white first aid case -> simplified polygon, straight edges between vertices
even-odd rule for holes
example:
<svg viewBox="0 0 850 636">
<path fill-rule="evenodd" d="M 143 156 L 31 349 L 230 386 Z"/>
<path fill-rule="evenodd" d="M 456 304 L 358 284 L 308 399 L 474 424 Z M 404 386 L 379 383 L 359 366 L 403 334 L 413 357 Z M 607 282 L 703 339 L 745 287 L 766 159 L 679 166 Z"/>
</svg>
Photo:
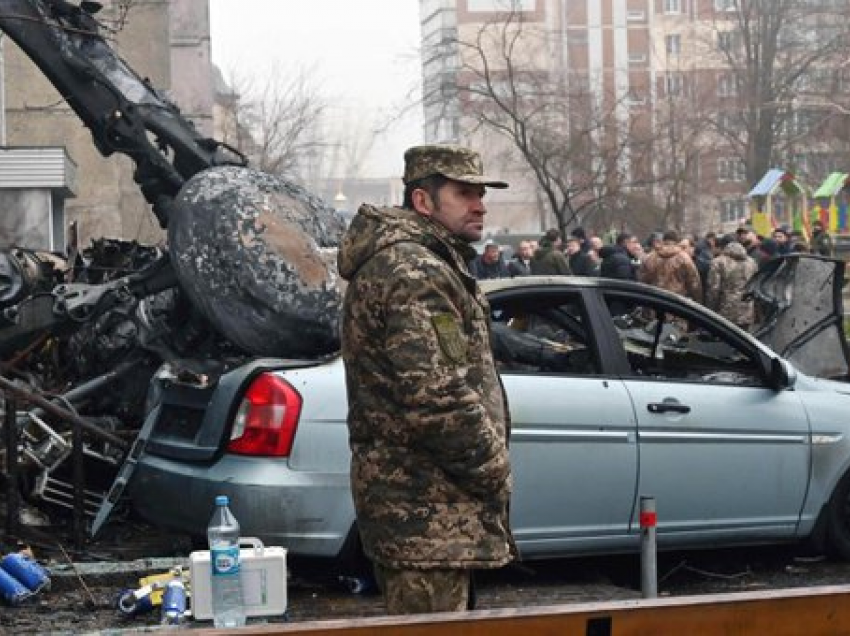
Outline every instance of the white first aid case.
<svg viewBox="0 0 850 636">
<path fill-rule="evenodd" d="M 240 548 L 240 570 L 246 617 L 283 615 L 287 608 L 287 588 L 286 549 L 281 547 L 265 547 L 259 539 L 242 537 L 239 545 L 251 544 L 250 548 Z M 194 551 L 190 555 L 190 568 L 191 610 L 195 620 L 212 620 L 210 551 Z"/>
</svg>

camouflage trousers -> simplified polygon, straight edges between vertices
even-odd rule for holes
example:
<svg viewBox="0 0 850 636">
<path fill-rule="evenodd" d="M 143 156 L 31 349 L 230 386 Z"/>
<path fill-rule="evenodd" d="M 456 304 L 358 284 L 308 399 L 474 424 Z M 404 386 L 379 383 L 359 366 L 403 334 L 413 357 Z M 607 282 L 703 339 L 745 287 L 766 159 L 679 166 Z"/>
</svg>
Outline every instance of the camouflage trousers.
<svg viewBox="0 0 850 636">
<path fill-rule="evenodd" d="M 403 570 L 386 567 L 375 563 L 374 568 L 377 581 L 384 597 L 388 613 L 393 615 L 455 611 L 464 611 L 468 609 L 470 596 L 470 571 L 458 569 Z"/>
</svg>

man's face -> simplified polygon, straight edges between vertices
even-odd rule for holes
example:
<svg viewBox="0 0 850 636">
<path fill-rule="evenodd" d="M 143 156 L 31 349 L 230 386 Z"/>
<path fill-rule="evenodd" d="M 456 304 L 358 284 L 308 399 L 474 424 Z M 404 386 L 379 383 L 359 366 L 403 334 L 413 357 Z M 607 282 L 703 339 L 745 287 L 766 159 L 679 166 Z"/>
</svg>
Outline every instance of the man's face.
<svg viewBox="0 0 850 636">
<path fill-rule="evenodd" d="M 640 243 L 636 237 L 630 237 L 624 241 L 624 246 L 626 250 L 630 255 L 634 256 L 640 253 L 641 249 Z"/>
<path fill-rule="evenodd" d="M 575 254 L 580 251 L 580 243 L 576 240 L 569 240 L 566 245 L 566 250 L 567 254 L 571 255 Z"/>
<path fill-rule="evenodd" d="M 480 240 L 482 236 L 486 211 L 483 201 L 485 190 L 484 186 L 459 182 L 449 180 L 438 191 L 438 204 L 425 189 L 417 189 L 413 191 L 413 204 L 417 212 L 432 219 L 444 227 L 454 235 L 470 243 Z"/>
<path fill-rule="evenodd" d="M 484 249 L 483 255 L 483 259 L 485 263 L 492 264 L 498 261 L 500 251 L 498 245 L 487 245 Z"/>
<path fill-rule="evenodd" d="M 518 253 L 519 257 L 523 260 L 528 260 L 532 257 L 533 253 L 532 246 L 530 242 L 522 241 L 518 248 Z"/>
</svg>

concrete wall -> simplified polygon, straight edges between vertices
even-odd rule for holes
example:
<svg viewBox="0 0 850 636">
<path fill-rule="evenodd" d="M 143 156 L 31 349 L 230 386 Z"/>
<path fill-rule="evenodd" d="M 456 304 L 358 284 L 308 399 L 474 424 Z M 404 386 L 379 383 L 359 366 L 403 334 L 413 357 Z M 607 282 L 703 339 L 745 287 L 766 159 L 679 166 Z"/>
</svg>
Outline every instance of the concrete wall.
<svg viewBox="0 0 850 636">
<path fill-rule="evenodd" d="M 53 196 L 49 189 L 14 189 L 10 190 L 0 190 L 0 208 L 3 212 L 0 216 L 0 248 L 6 248 L 14 244 L 40 250 L 55 250 L 54 239 L 61 240 L 61 237 L 54 237 L 52 232 Z M 59 249 L 65 248 L 59 244 Z"/>
<path fill-rule="evenodd" d="M 161 242 L 164 235 L 132 177 L 134 166 L 131 160 L 121 155 L 103 158 L 94 147 L 90 134 L 36 67 L 13 43 L 4 38 L 4 48 L 7 144 L 29 146 L 64 146 L 78 167 L 77 198 L 67 202 L 65 224 L 77 220 L 81 246 L 86 246 L 92 237 L 110 236 L 149 242 Z M 115 37 L 111 44 L 140 76 L 149 78 L 155 87 L 166 92 L 180 105 L 186 100 L 185 112 L 204 125 L 212 117 L 212 72 L 210 62 L 208 0 L 133 0 L 124 28 Z M 108 5 L 102 17 L 110 17 Z"/>
</svg>

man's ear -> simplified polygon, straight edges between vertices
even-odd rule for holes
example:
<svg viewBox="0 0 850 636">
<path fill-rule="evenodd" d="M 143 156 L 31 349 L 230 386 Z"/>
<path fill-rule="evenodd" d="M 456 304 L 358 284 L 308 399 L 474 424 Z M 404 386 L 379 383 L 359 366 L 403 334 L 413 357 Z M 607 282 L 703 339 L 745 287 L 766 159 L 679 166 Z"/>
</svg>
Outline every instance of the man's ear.
<svg viewBox="0 0 850 636">
<path fill-rule="evenodd" d="M 433 200 L 430 194 L 425 189 L 417 188 L 410 194 L 414 209 L 420 214 L 424 216 L 431 216 L 434 209 Z"/>
</svg>

